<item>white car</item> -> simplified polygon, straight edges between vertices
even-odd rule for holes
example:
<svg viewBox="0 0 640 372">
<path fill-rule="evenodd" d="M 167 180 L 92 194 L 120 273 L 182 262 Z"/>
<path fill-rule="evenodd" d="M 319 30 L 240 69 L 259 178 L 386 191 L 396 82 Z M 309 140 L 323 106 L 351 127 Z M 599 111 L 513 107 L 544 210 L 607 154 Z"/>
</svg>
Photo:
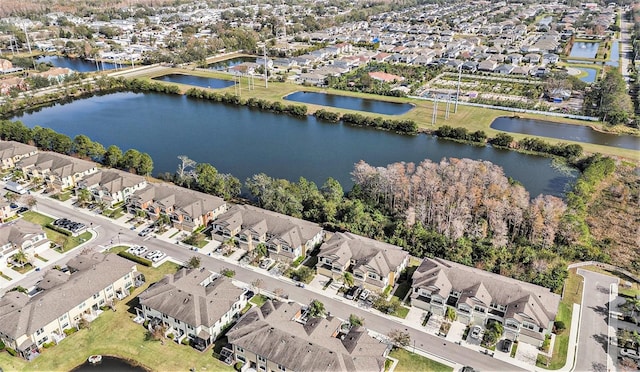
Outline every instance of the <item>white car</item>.
<svg viewBox="0 0 640 372">
<path fill-rule="evenodd" d="M 471 331 L 471 337 L 474 339 L 479 339 L 482 332 L 482 327 L 481 327 L 477 325 L 473 327 Z"/>
<path fill-rule="evenodd" d="M 267 258 L 268 259 L 264 259 L 260 264 L 259 267 L 263 269 L 268 269 L 271 265 L 273 262 L 272 260 Z"/>
<path fill-rule="evenodd" d="M 162 252 L 159 253 L 152 257 L 152 262 L 158 262 L 167 256 L 166 255 L 166 254 Z"/>
<path fill-rule="evenodd" d="M 158 250 L 155 250 L 151 252 L 146 255 L 145 258 L 150 259 L 150 260 L 154 258 L 153 257 L 162 252 Z"/>
<path fill-rule="evenodd" d="M 139 246 L 135 254 L 139 256 L 141 256 L 145 254 L 146 251 L 147 253 L 147 248 L 143 246 Z"/>
<path fill-rule="evenodd" d="M 369 297 L 370 293 L 371 292 L 367 289 L 364 289 L 360 295 L 359 298 L 364 301 L 365 300 Z"/>
<path fill-rule="evenodd" d="M 640 355 L 637 350 L 626 348 L 624 348 L 620 350 L 620 355 L 623 357 L 627 357 L 636 360 L 640 360 Z"/>
</svg>

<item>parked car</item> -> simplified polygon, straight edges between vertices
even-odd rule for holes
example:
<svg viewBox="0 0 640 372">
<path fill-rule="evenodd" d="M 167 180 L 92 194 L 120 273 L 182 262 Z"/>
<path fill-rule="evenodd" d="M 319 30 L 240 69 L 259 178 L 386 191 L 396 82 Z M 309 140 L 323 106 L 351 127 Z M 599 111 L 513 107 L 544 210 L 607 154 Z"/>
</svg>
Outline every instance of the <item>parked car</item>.
<svg viewBox="0 0 640 372">
<path fill-rule="evenodd" d="M 157 250 L 155 250 L 151 252 L 146 255 L 145 258 L 150 259 L 150 260 L 156 255 L 159 253 L 161 253 L 161 251 Z"/>
<path fill-rule="evenodd" d="M 477 325 L 473 327 L 472 326 L 471 333 L 472 334 L 470 334 L 473 339 L 479 339 L 482 332 L 482 327 L 481 327 Z"/>
<path fill-rule="evenodd" d="M 260 263 L 259 267 L 263 269 L 268 269 L 271 265 L 273 262 L 273 260 L 266 258 Z"/>
<path fill-rule="evenodd" d="M 296 285 L 297 286 L 301 288 L 305 288 L 305 284 L 301 282 L 297 282 Z"/>
<path fill-rule="evenodd" d="M 150 234 L 155 230 L 149 226 L 138 233 L 139 236 L 144 237 L 148 236 Z"/>
<path fill-rule="evenodd" d="M 366 300 L 369 296 L 370 295 L 370 291 L 368 289 L 364 289 L 359 296 L 360 300 Z"/>
<path fill-rule="evenodd" d="M 152 257 L 152 262 L 154 262 L 154 263 L 159 261 L 166 257 L 166 253 L 160 252 Z"/>
<path fill-rule="evenodd" d="M 503 352 L 509 353 L 511 349 L 513 341 L 506 339 L 502 341 L 502 342 L 500 350 Z"/>
<path fill-rule="evenodd" d="M 23 213 L 29 210 L 27 207 L 20 207 L 17 211 L 17 213 Z"/>
<path fill-rule="evenodd" d="M 637 350 L 632 349 L 628 348 L 624 348 L 620 350 L 620 355 L 623 357 L 627 357 L 636 360 L 640 360 L 640 355 Z"/>
<path fill-rule="evenodd" d="M 358 286 L 353 286 L 346 292 L 345 297 L 350 300 L 352 300 L 358 297 L 358 296 L 362 290 L 362 288 Z"/>
</svg>

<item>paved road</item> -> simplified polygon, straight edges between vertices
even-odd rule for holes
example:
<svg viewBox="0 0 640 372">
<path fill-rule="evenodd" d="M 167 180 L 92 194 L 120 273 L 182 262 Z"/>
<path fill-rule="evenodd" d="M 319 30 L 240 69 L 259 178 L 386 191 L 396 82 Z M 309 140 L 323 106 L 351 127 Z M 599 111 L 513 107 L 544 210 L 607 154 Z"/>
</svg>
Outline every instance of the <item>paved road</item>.
<svg viewBox="0 0 640 372">
<path fill-rule="evenodd" d="M 617 278 L 589 271 L 579 269 L 577 273 L 584 277 L 583 296 L 581 310 L 581 314 L 577 356 L 576 360 L 575 371 L 607 371 L 608 345 L 608 318 L 610 285 L 618 282 Z"/>
<path fill-rule="evenodd" d="M 38 196 L 37 210 L 57 217 L 66 217 L 93 226 L 97 234 L 96 239 L 86 245 L 93 249 L 99 249 L 98 245 L 106 245 L 119 242 L 123 244 L 141 244 L 153 249 L 160 249 L 178 261 L 186 261 L 195 254 L 199 254 L 201 258 L 201 266 L 217 272 L 226 267 L 231 268 L 236 271 L 235 279 L 247 283 L 253 282 L 260 277 L 264 282 L 264 289 L 270 291 L 280 287 L 292 300 L 305 304 L 314 299 L 320 300 L 333 315 L 345 319 L 354 314 L 364 318 L 367 327 L 384 335 L 393 329 L 406 329 L 411 335 L 416 347 L 462 365 L 469 365 L 483 371 L 510 371 L 519 370 L 515 366 L 461 346 L 404 325 L 399 322 L 352 305 L 355 302 L 341 301 L 298 287 L 288 279 L 272 277 L 261 270 L 241 267 L 216 258 L 194 252 L 181 245 L 153 238 L 145 240 L 132 231 L 102 216 L 88 213 L 84 210 L 76 209 L 46 197 Z M 33 272 L 16 284 L 25 287 L 33 286 L 42 277 L 41 273 Z M 71 252 L 56 262 L 49 262 L 50 265 L 64 263 L 81 252 L 82 248 Z"/>
</svg>

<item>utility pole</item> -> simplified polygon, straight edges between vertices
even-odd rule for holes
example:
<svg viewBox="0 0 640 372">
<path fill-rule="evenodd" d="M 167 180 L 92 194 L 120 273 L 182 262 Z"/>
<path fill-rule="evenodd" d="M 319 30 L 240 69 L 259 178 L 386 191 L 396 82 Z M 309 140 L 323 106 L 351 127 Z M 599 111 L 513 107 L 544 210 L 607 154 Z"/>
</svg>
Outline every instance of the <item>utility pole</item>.
<svg viewBox="0 0 640 372">
<path fill-rule="evenodd" d="M 266 40 L 265 43 L 263 46 L 264 67 L 265 86 L 265 88 L 268 88 L 268 73 L 266 47 Z"/>
<path fill-rule="evenodd" d="M 437 114 L 438 101 L 437 94 L 434 99 L 433 109 L 432 120 L 432 125 L 434 125 L 435 126 Z"/>
<path fill-rule="evenodd" d="M 450 107 L 451 100 L 451 96 L 450 93 L 448 93 L 447 98 L 445 114 L 445 119 L 449 119 Z"/>
<path fill-rule="evenodd" d="M 32 59 L 34 70 L 37 69 L 35 60 L 31 55 L 32 50 L 31 49 L 31 48 L 27 31 L 26 26 L 27 25 L 23 24 L 23 28 L 25 35 L 28 48 L 29 52 L 29 56 L 30 55 Z"/>
<path fill-rule="evenodd" d="M 462 69 L 462 65 L 459 66 L 458 82 L 457 87 L 456 100 L 454 109 L 454 113 L 457 113 L 459 97 L 460 95 L 461 74 Z"/>
</svg>

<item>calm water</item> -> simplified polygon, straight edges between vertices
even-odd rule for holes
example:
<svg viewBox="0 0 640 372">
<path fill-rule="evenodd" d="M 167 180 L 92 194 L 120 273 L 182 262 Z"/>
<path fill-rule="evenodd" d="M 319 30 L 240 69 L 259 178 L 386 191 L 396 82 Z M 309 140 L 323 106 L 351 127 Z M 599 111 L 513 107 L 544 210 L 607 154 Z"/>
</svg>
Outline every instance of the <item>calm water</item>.
<svg viewBox="0 0 640 372">
<path fill-rule="evenodd" d="M 223 61 L 213 63 L 208 65 L 208 68 L 215 70 L 222 71 L 245 62 L 256 62 L 256 57 L 237 57 L 239 58 L 234 58 Z"/>
<path fill-rule="evenodd" d="M 599 42 L 577 42 L 573 44 L 569 57 L 591 58 L 595 58 L 599 47 Z"/>
<path fill-rule="evenodd" d="M 332 107 L 362 111 L 390 115 L 398 115 L 403 114 L 411 110 L 414 106 L 410 104 L 402 103 L 389 102 L 330 94 L 311 92 L 306 92 L 300 91 L 288 95 L 283 99 L 297 102 L 313 104 Z"/>
<path fill-rule="evenodd" d="M 234 85 L 233 81 L 211 78 L 180 74 L 170 74 L 162 76 L 153 78 L 155 80 L 173 83 L 177 83 L 191 85 L 200 87 L 207 88 L 219 89 L 229 87 Z"/>
<path fill-rule="evenodd" d="M 637 150 L 640 150 L 640 138 L 627 135 L 619 135 L 603 133 L 594 130 L 589 127 L 577 125 L 565 124 L 529 119 L 501 117 L 493 121 L 490 128 L 509 132 L 543 136 L 567 140 L 597 144 Z"/>
<path fill-rule="evenodd" d="M 87 362 L 73 369 L 72 372 L 97 372 L 102 371 L 107 372 L 122 371 L 145 372 L 145 368 L 134 366 L 121 359 L 112 357 L 103 356 L 100 364 L 93 365 Z"/>
<path fill-rule="evenodd" d="M 597 71 L 596 69 L 588 68 L 576 68 L 579 70 L 587 73 L 587 75 L 580 78 L 580 80 L 581 80 L 588 83 L 593 83 L 595 80 L 597 75 Z"/>
<path fill-rule="evenodd" d="M 616 39 L 611 45 L 611 49 L 609 53 L 609 57 L 606 63 L 604 64 L 611 66 L 618 67 L 619 65 L 619 59 L 620 55 L 619 50 L 619 43 Z"/>
<path fill-rule="evenodd" d="M 523 183 L 533 197 L 541 193 L 562 195 L 566 185 L 574 179 L 576 175 L 566 175 L 551 167 L 551 159 L 487 147 L 470 146 L 425 135 L 407 136 L 371 129 L 319 122 L 312 116 L 302 119 L 207 101 L 191 99 L 183 96 L 156 94 L 115 93 L 110 95 L 95 97 L 49 108 L 17 118 L 30 127 L 41 125 L 73 137 L 81 133 L 107 146 L 115 144 L 125 151 L 131 147 L 147 153 L 154 159 L 154 174 L 165 172 L 175 173 L 179 161 L 176 157 L 183 154 L 198 162 L 212 163 L 221 173 L 230 173 L 243 180 L 262 171 L 272 177 L 296 181 L 302 176 L 321 185 L 329 177 L 336 178 L 347 191 L 353 185 L 350 175 L 355 162 L 363 160 L 375 166 L 383 166 L 393 162 L 419 162 L 427 158 L 437 162 L 444 157 L 483 159 L 496 163 L 505 169 L 505 174 Z"/>
<path fill-rule="evenodd" d="M 117 66 L 111 63 L 104 63 L 98 62 L 97 66 L 95 61 L 89 61 L 79 58 L 71 58 L 60 56 L 44 56 L 38 58 L 35 62 L 44 62 L 42 63 L 50 62 L 53 66 L 58 67 L 62 67 L 71 69 L 78 72 L 93 72 L 99 70 L 106 70 L 115 69 Z"/>
</svg>

